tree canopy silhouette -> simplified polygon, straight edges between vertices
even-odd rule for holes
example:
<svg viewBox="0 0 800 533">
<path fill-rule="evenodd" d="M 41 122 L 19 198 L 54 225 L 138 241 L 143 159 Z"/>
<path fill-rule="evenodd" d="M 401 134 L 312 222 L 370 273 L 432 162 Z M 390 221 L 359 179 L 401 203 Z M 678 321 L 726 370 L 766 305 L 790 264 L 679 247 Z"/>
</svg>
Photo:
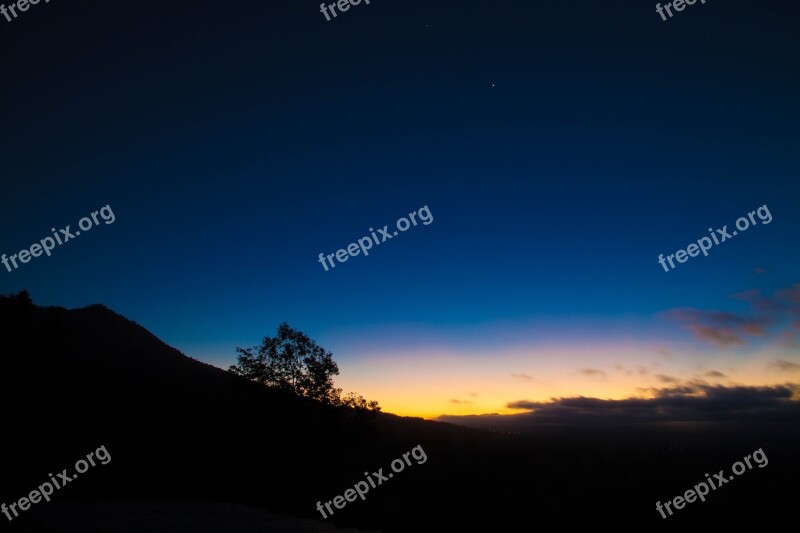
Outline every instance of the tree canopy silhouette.
<svg viewBox="0 0 800 533">
<path fill-rule="evenodd" d="M 276 337 L 264 337 L 261 345 L 250 348 L 237 347 L 238 363 L 228 369 L 233 373 L 269 387 L 277 388 L 330 405 L 353 408 L 362 411 L 380 411 L 377 401 L 369 401 L 353 392 L 342 397 L 342 389 L 335 388 L 332 377 L 339 374 L 339 369 L 331 352 L 324 349 L 302 332 L 294 329 L 287 323 L 282 323 L 278 328 Z"/>
</svg>

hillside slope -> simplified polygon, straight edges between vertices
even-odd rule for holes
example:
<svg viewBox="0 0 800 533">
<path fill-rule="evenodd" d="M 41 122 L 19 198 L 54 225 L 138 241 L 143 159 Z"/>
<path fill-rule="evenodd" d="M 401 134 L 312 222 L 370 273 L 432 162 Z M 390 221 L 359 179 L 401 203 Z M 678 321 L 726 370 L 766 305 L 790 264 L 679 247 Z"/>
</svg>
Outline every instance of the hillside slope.
<svg viewBox="0 0 800 533">
<path fill-rule="evenodd" d="M 217 502 L 226 513 L 244 503 L 277 514 L 384 533 L 522 531 L 541 526 L 550 531 L 574 531 L 601 524 L 623 528 L 667 528 L 673 522 L 738 525 L 774 520 L 791 509 L 796 495 L 794 475 L 800 466 L 799 423 L 722 427 L 603 428 L 563 428 L 555 433 L 511 435 L 383 414 L 368 429 L 356 423 L 346 413 L 257 385 L 183 355 L 131 321 L 100 305 L 75 310 L 37 307 L 19 298 L 0 297 L 0 399 L 4 408 L 2 451 L 4 462 L 0 502 L 14 502 L 103 445 L 112 459 L 107 464 L 94 466 L 53 495 L 54 503 L 108 501 L 94 509 L 152 501 L 170 502 L 179 510 L 183 502 Z M 750 472 L 704 501 L 663 522 L 653 505 L 690 488 L 708 473 L 727 466 L 761 446 L 771 461 L 768 467 Z M 316 510 L 316 501 L 330 501 L 364 479 L 365 472 L 390 472 L 390 463 L 416 446 L 422 446 L 428 460 L 414 464 L 324 520 Z M 43 531 L 41 523 L 57 509 L 42 501 L 13 521 L 17 531 Z M 87 504 L 75 503 L 76 513 Z"/>
</svg>

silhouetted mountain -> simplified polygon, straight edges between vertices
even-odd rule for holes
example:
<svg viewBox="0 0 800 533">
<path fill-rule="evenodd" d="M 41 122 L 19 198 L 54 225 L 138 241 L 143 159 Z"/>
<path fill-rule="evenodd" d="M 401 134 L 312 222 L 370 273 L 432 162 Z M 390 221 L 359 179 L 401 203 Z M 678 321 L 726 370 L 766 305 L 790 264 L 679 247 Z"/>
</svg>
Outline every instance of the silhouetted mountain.
<svg viewBox="0 0 800 533">
<path fill-rule="evenodd" d="M 796 492 L 793 478 L 799 464 L 798 425 L 760 424 L 729 426 L 691 425 L 653 429 L 566 428 L 524 436 L 489 432 L 381 413 L 370 430 L 354 422 L 345 412 L 252 383 L 181 354 L 138 325 L 100 305 L 74 310 L 35 307 L 21 297 L 0 299 L 0 332 L 3 340 L 0 396 L 4 409 L 2 502 L 14 502 L 100 446 L 106 446 L 112 461 L 93 467 L 53 495 L 53 501 L 204 501 L 258 506 L 273 512 L 323 521 L 314 506 L 340 495 L 380 467 L 387 474 L 392 461 L 419 444 L 426 450 L 427 463 L 415 464 L 336 513 L 325 522 L 386 532 L 465 531 L 520 531 L 542 526 L 549 531 L 570 531 L 593 524 L 658 528 L 673 524 L 742 524 L 751 519 L 773 519 L 792 506 Z M 663 521 L 654 506 L 680 493 L 760 447 L 770 459 L 768 467 L 754 469 L 709 496 L 707 502 L 692 504 Z M 36 531 L 51 513 L 42 501 L 13 521 L 12 529 Z"/>
</svg>

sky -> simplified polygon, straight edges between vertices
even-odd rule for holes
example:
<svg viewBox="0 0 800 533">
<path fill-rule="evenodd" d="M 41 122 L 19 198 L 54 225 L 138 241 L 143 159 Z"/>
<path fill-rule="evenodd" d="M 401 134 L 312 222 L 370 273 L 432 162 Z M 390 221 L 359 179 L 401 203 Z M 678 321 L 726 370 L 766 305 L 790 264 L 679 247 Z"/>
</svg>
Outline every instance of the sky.
<svg viewBox="0 0 800 533">
<path fill-rule="evenodd" d="M 15 269 L 0 266 L 0 294 L 28 289 L 37 304 L 74 308 L 101 302 L 196 359 L 224 368 L 235 362 L 236 346 L 253 346 L 285 320 L 333 352 L 341 371 L 336 385 L 379 401 L 386 412 L 423 417 L 522 412 L 520 405 L 581 396 L 616 400 L 657 395 L 663 388 L 684 386 L 770 386 L 797 381 L 800 371 L 799 121 L 800 117 L 799 4 L 788 1 L 696 3 L 664 22 L 649 2 L 437 2 L 372 0 L 326 21 L 316 2 L 244 0 L 230 5 L 201 1 L 119 3 L 88 1 L 39 3 L 9 22 L 1 17 L 0 252 L 10 256 L 97 211 L 102 215 L 90 229 Z M 732 234 L 738 218 L 755 212 L 746 229 L 668 271 L 657 261 L 725 227 Z M 387 225 L 390 238 L 340 264 L 334 254 Z M 414 212 L 419 222 L 395 236 L 396 221 Z"/>
</svg>

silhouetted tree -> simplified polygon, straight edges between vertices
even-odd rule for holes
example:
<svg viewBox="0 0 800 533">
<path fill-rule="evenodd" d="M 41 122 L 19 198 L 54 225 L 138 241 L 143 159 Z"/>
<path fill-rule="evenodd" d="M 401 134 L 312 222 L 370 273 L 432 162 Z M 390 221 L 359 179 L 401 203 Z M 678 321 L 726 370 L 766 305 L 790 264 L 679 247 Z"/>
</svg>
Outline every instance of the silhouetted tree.
<svg viewBox="0 0 800 533">
<path fill-rule="evenodd" d="M 351 392 L 340 399 L 340 405 L 362 411 L 380 412 L 381 408 L 379 406 L 377 401 L 368 401 L 362 396 Z"/>
<path fill-rule="evenodd" d="M 325 350 L 303 333 L 290 327 L 286 322 L 279 326 L 275 338 L 264 337 L 262 345 L 251 348 L 237 348 L 238 356 L 238 364 L 230 367 L 231 372 L 262 384 L 283 390 L 326 403 L 336 404 L 340 392 L 334 388 L 332 377 L 339 374 L 338 365 L 333 361 L 331 352 Z"/>
<path fill-rule="evenodd" d="M 18 293 L 0 296 L 0 319 L 2 322 L 2 329 L 4 336 L 13 334 L 16 335 L 24 331 L 28 336 L 33 336 L 32 329 L 34 321 L 33 317 L 35 309 L 33 302 L 28 291 L 24 290 Z M 39 340 L 38 335 L 32 340 Z"/>
<path fill-rule="evenodd" d="M 8 298 L 16 305 L 22 308 L 33 308 L 33 302 L 29 292 L 27 290 L 23 290 L 16 294 L 9 295 Z"/>
<path fill-rule="evenodd" d="M 302 332 L 294 329 L 286 323 L 281 323 L 274 338 L 264 337 L 261 345 L 250 348 L 237 348 L 238 364 L 230 366 L 230 372 L 267 386 L 294 393 L 330 405 L 354 410 L 358 416 L 372 418 L 380 409 L 377 401 L 367 401 L 364 397 L 351 392 L 342 397 L 342 389 L 334 387 L 333 376 L 340 374 L 338 366 L 333 359 L 333 354 L 321 347 Z"/>
</svg>

